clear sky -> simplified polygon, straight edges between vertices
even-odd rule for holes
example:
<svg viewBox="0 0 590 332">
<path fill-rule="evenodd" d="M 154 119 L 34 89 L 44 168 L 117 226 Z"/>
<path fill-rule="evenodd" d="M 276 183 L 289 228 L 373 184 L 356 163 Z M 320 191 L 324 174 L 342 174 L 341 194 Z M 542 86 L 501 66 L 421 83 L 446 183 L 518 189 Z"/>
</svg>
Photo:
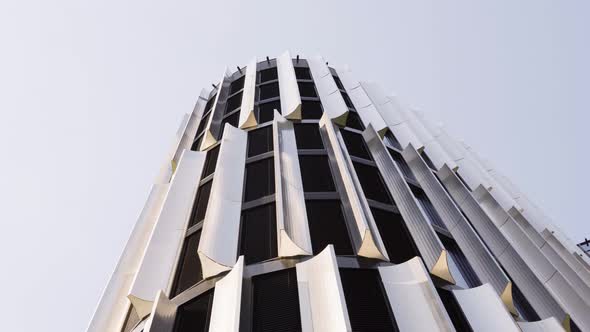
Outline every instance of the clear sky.
<svg viewBox="0 0 590 332">
<path fill-rule="evenodd" d="M 590 236 L 587 209 L 590 180 L 588 165 L 590 72 L 590 2 L 581 0 L 477 1 L 244 1 L 48 1 L 5 0 L 0 3 L 0 84 L 1 212 L 0 252 L 2 264 L 2 330 L 7 331 L 84 331 L 147 196 L 150 187 L 184 114 L 191 111 L 201 88 L 219 80 L 225 67 L 243 66 L 253 57 L 276 56 L 288 48 L 293 54 L 322 55 L 333 65 L 349 64 L 359 79 L 375 81 L 436 122 L 444 122 L 452 135 L 467 142 L 504 172 L 576 241 Z"/>
</svg>

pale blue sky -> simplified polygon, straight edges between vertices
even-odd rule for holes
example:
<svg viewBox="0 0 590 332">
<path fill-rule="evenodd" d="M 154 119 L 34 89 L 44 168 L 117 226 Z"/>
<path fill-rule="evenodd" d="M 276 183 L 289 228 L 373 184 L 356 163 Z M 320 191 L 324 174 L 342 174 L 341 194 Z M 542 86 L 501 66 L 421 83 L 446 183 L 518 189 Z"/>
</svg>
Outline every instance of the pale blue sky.
<svg viewBox="0 0 590 332">
<path fill-rule="evenodd" d="M 443 121 L 455 137 L 463 139 L 504 172 L 577 241 L 590 234 L 587 211 L 590 177 L 586 169 L 589 114 L 590 2 L 586 1 L 371 1 L 292 1 L 250 1 L 246 3 L 181 1 L 5 1 L 0 2 L 0 147 L 3 153 L 2 169 L 0 254 L 2 259 L 2 329 L 6 331 L 84 331 L 129 234 L 184 113 L 190 112 L 201 88 L 219 79 L 225 66 L 245 65 L 252 57 L 275 56 L 288 49 L 294 54 L 322 55 L 333 65 L 349 64 L 359 79 L 375 81 L 436 121 Z"/>
</svg>

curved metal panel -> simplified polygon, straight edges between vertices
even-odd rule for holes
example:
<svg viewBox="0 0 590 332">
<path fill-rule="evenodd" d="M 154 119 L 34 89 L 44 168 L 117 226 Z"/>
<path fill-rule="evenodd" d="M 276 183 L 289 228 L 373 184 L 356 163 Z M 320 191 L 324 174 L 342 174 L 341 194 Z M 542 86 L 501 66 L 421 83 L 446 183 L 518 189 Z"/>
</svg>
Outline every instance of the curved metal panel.
<svg viewBox="0 0 590 332">
<path fill-rule="evenodd" d="M 363 123 L 367 126 L 371 124 L 379 134 L 382 138 L 389 129 L 385 121 L 362 87 L 359 81 L 355 79 L 348 68 L 337 69 L 338 76 L 343 84 Z"/>
<path fill-rule="evenodd" d="M 506 239 L 475 199 L 463 185 L 454 172 L 449 169 L 448 166 L 444 166 L 437 174 L 442 183 L 448 190 L 450 195 L 468 218 L 471 224 L 481 237 L 497 260 L 526 297 L 528 301 L 540 317 L 545 318 L 554 316 L 561 320 L 565 317 L 565 313 L 560 305 L 522 258 Z"/>
<path fill-rule="evenodd" d="M 583 281 L 586 285 L 590 287 L 590 272 L 583 264 L 583 262 L 576 260 L 574 255 L 570 253 L 567 249 L 555 235 L 555 234 L 547 229 L 545 229 L 541 234 L 543 239 L 543 243 L 541 246 L 541 250 L 545 252 L 552 252 L 560 257 L 551 258 L 548 256 L 549 260 L 553 260 L 567 264 L 569 268 L 573 270 Z M 553 256 L 553 253 L 549 254 L 549 255 Z M 561 271 L 563 269 L 557 268 Z"/>
<path fill-rule="evenodd" d="M 485 284 L 481 286 L 464 290 L 452 290 L 464 314 L 474 331 L 511 331 L 518 332 L 520 331 L 500 299 L 489 284 Z"/>
<path fill-rule="evenodd" d="M 152 231 L 160 213 L 165 198 L 170 184 L 154 184 L 151 189 L 149 196 L 121 256 L 108 284 L 104 290 L 91 321 L 87 329 L 88 332 L 119 331 L 123 326 L 130 303 L 127 297 L 131 288 L 136 273 L 140 265 L 145 249 L 148 244 Z"/>
<path fill-rule="evenodd" d="M 423 140 L 424 146 L 424 151 L 425 151 L 437 170 L 441 168 L 446 164 L 455 171 L 458 167 L 455 162 L 439 142 L 437 138 L 440 134 L 441 131 L 440 128 L 434 125 L 419 112 L 415 112 L 416 117 L 416 121 L 419 122 L 422 126 L 430 135 L 429 139 Z"/>
<path fill-rule="evenodd" d="M 566 332 L 562 326 L 559 322 L 554 316 L 549 318 L 538 321 L 532 322 L 517 322 L 518 327 L 520 328 L 522 332 Z"/>
<path fill-rule="evenodd" d="M 382 175 L 384 181 L 395 202 L 420 253 L 430 271 L 434 268 L 436 264 L 440 259 L 444 248 L 429 222 L 415 199 L 402 174 L 397 165 L 393 160 L 372 126 L 368 126 L 363 133 L 364 138 L 376 164 Z M 449 278 L 450 275 L 443 274 L 438 276 L 454 284 L 454 278 Z"/>
<path fill-rule="evenodd" d="M 199 97 L 193 110 L 184 126 L 181 126 L 178 135 L 180 138 L 177 145 L 173 156 L 172 161 L 177 165 L 183 150 L 190 149 L 196 134 L 196 132 L 207 102 L 208 90 L 203 89 Z"/>
<path fill-rule="evenodd" d="M 219 153 L 218 159 L 202 230 L 198 253 L 202 264 L 203 276 L 206 279 L 228 270 L 235 265 L 238 248 L 240 221 L 247 140 L 247 133 L 226 123 Z"/>
<path fill-rule="evenodd" d="M 281 111 L 284 117 L 288 119 L 301 119 L 301 101 L 296 77 L 291 55 L 288 51 L 276 58 L 279 83 L 279 87 L 281 107 Z"/>
<path fill-rule="evenodd" d="M 217 92 L 210 116 L 206 125 L 204 135 L 199 148 L 200 151 L 204 151 L 216 143 L 217 143 L 221 128 L 223 115 L 225 111 L 226 100 L 229 93 L 231 73 L 226 66 L 223 76 L 217 88 L 218 92 Z"/>
<path fill-rule="evenodd" d="M 353 165 L 338 129 L 325 114 L 320 121 L 320 127 L 325 128 L 330 145 L 325 148 L 330 149 L 333 154 L 338 167 L 338 171 L 344 186 L 347 201 L 347 205 L 351 207 L 355 222 L 361 239 L 361 243 L 358 249 L 358 255 L 366 257 L 379 259 L 388 261 L 389 259 L 385 248 L 372 215 L 371 211 L 358 179 Z"/>
<path fill-rule="evenodd" d="M 275 111 L 273 125 L 274 164 L 275 172 L 275 195 L 279 249 L 278 251 L 279 257 L 286 257 L 304 255 L 309 255 L 313 253 L 306 211 L 304 193 L 298 157 L 298 153 L 293 124 Z"/>
<path fill-rule="evenodd" d="M 416 256 L 406 262 L 398 265 L 390 266 L 382 266 L 378 268 L 390 304 L 400 331 L 455 331 L 448 315 L 420 258 Z"/>
<path fill-rule="evenodd" d="M 240 314 L 242 291 L 242 287 L 244 264 L 243 256 L 240 257 L 230 272 L 220 280 L 216 282 L 210 320 L 209 331 L 222 331 L 226 332 L 235 331 L 239 331 L 240 321 Z"/>
<path fill-rule="evenodd" d="M 324 59 L 319 56 L 308 58 L 307 61 L 317 90 L 322 103 L 322 107 L 331 119 L 340 126 L 345 126 L 349 110 L 344 100 Z"/>
<path fill-rule="evenodd" d="M 256 83 L 257 63 L 256 56 L 247 64 L 246 71 L 244 78 L 244 85 L 242 95 L 242 99 L 239 120 L 239 128 L 249 128 L 257 125 L 257 121 L 254 114 L 255 94 Z"/>
<path fill-rule="evenodd" d="M 155 301 L 154 305 L 152 309 L 151 314 L 144 327 L 142 331 L 145 332 L 172 332 L 174 325 L 177 308 L 177 306 L 170 301 L 164 292 L 160 290 L 157 295 Z"/>
<path fill-rule="evenodd" d="M 185 150 L 181 157 L 177 170 L 172 179 L 170 187 L 157 222 L 154 228 L 148 245 L 128 296 L 140 317 L 147 315 L 150 311 L 152 302 L 160 289 L 167 293 L 176 263 L 176 259 L 184 237 L 196 191 L 205 160 L 205 153 Z"/>
<path fill-rule="evenodd" d="M 304 262 L 296 264 L 297 279 L 301 317 L 303 331 L 351 331 L 351 327 L 341 282 L 333 245 L 328 245 L 323 251 L 314 257 Z"/>
</svg>

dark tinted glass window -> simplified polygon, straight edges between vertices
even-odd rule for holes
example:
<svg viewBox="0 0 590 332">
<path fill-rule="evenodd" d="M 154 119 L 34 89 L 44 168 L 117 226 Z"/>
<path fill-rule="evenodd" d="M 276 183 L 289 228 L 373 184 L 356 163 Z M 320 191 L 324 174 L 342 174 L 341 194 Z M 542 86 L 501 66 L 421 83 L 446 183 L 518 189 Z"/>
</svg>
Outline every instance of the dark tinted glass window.
<svg viewBox="0 0 590 332">
<path fill-rule="evenodd" d="M 231 83 L 230 87 L 230 91 L 229 94 L 232 94 L 240 90 L 244 87 L 245 76 L 243 76 Z"/>
<path fill-rule="evenodd" d="M 298 79 L 312 79 L 310 72 L 311 71 L 307 68 L 301 67 L 295 67 L 295 72 L 297 80 Z"/>
<path fill-rule="evenodd" d="M 248 157 L 256 156 L 263 153 L 268 152 L 273 150 L 272 126 L 267 126 L 262 128 L 254 130 L 248 132 Z"/>
<path fill-rule="evenodd" d="M 415 180 L 415 178 L 409 166 L 401 154 L 391 149 L 388 149 L 389 152 L 392 158 L 396 163 L 405 177 Z"/>
<path fill-rule="evenodd" d="M 211 149 L 207 152 L 207 156 L 204 167 L 202 178 L 204 178 L 216 171 L 215 170 L 216 166 L 220 148 L 220 145 L 218 145 Z"/>
<path fill-rule="evenodd" d="M 212 289 L 199 296 L 187 303 L 183 305 L 178 309 L 174 332 L 205 332 L 209 330 L 210 319 L 214 290 Z"/>
<path fill-rule="evenodd" d="M 320 119 L 322 116 L 322 112 L 323 114 L 321 103 L 317 101 L 302 101 L 302 119 Z"/>
<path fill-rule="evenodd" d="M 445 236 L 440 236 L 440 239 L 446 249 L 457 267 L 459 269 L 462 276 L 470 288 L 477 287 L 481 285 L 481 283 L 477 275 L 473 269 L 465 256 L 462 251 L 454 240 Z"/>
<path fill-rule="evenodd" d="M 278 75 L 276 67 L 275 68 L 271 68 L 263 70 L 260 71 L 260 82 L 262 83 L 267 81 L 274 80 L 278 78 Z"/>
<path fill-rule="evenodd" d="M 269 158 L 246 164 L 246 177 L 245 202 L 257 199 L 274 193 L 275 188 L 274 183 L 274 158 Z"/>
<path fill-rule="evenodd" d="M 363 130 L 365 129 L 363 124 L 357 113 L 353 111 L 349 112 L 347 118 L 346 127 L 348 127 L 359 130 Z"/>
<path fill-rule="evenodd" d="M 194 141 L 191 147 L 191 150 L 194 151 L 199 151 L 200 144 L 202 140 L 203 136 L 202 134 L 198 139 Z"/>
<path fill-rule="evenodd" d="M 392 204 L 392 201 L 377 168 L 375 167 L 359 163 L 360 162 L 353 162 L 354 167 L 358 178 L 366 198 L 387 204 Z"/>
<path fill-rule="evenodd" d="M 301 97 L 317 97 L 317 93 L 315 89 L 314 83 L 310 82 L 298 82 L 299 92 Z"/>
<path fill-rule="evenodd" d="M 399 214 L 374 208 L 370 208 L 391 262 L 397 264 L 403 263 L 416 256 L 420 256 L 409 233 L 406 228 L 403 219 Z"/>
<path fill-rule="evenodd" d="M 221 125 L 221 130 L 219 138 L 223 137 L 223 134 L 225 130 L 225 125 L 226 123 L 236 128 L 238 127 L 239 121 L 239 112 L 236 112 L 232 114 L 223 119 Z"/>
<path fill-rule="evenodd" d="M 541 319 L 535 311 L 517 286 L 517 285 L 513 283 L 512 288 L 514 304 L 517 310 L 524 319 L 528 321 L 537 321 Z M 572 331 L 573 332 L 573 328 Z"/>
<path fill-rule="evenodd" d="M 348 108 L 350 108 L 354 109 L 354 106 L 350 98 L 347 93 L 341 92 L 343 93 L 341 93 L 345 103 L 346 104 Z"/>
<path fill-rule="evenodd" d="M 206 126 L 210 116 L 211 116 L 212 112 L 210 112 L 206 114 L 205 115 L 201 120 L 199 124 L 199 126 L 197 130 L 197 136 L 205 130 Z"/>
<path fill-rule="evenodd" d="M 385 135 L 384 137 L 384 141 L 389 145 L 400 150 L 402 150 L 401 144 L 399 142 L 393 134 L 388 130 Z"/>
<path fill-rule="evenodd" d="M 259 96 L 260 100 L 263 100 L 279 96 L 279 87 L 278 83 L 271 83 L 269 84 L 261 85 L 259 88 Z"/>
<path fill-rule="evenodd" d="M 202 270 L 200 260 L 197 252 L 201 234 L 201 230 L 199 230 L 185 239 L 181 256 L 178 267 L 177 275 L 174 292 L 174 296 L 180 293 L 194 285 L 198 282 L 202 280 Z"/>
<path fill-rule="evenodd" d="M 226 105 L 225 114 L 237 109 L 241 106 L 242 96 L 242 92 L 239 93 L 233 96 L 228 99 Z"/>
<path fill-rule="evenodd" d="M 437 170 L 433 163 L 426 153 L 423 151 L 421 151 L 420 154 L 424 161 L 427 165 L 429 167 L 433 170 Z"/>
<path fill-rule="evenodd" d="M 298 124 L 294 124 L 294 129 L 296 138 L 297 148 L 300 149 L 323 149 L 323 145 L 321 136 L 319 130 L 318 124 L 312 123 L 303 124 L 305 123 L 300 123 Z"/>
<path fill-rule="evenodd" d="M 242 216 L 240 250 L 240 254 L 245 256 L 245 263 L 250 264 L 270 259 L 277 256 L 277 245 L 276 220 L 275 203 L 269 204 L 253 208 L 242 212 Z"/>
<path fill-rule="evenodd" d="M 299 307 L 298 289 L 296 275 L 296 270 L 293 268 L 270 273 L 259 275 L 252 277 L 253 307 L 253 332 L 267 332 L 271 331 L 282 332 L 302 331 Z"/>
<path fill-rule="evenodd" d="M 452 292 L 438 287 L 436 289 L 441 300 L 446 310 L 449 315 L 454 326 L 457 331 L 473 331 L 464 315 L 462 310 L 455 297 Z"/>
<path fill-rule="evenodd" d="M 344 90 L 344 87 L 341 81 L 338 76 L 333 76 L 334 80 L 336 84 L 339 89 Z"/>
<path fill-rule="evenodd" d="M 416 199 L 426 214 L 431 223 L 444 229 L 446 229 L 445 225 L 441 218 L 424 191 L 422 189 L 412 185 L 410 185 L 410 189 L 411 189 Z"/>
<path fill-rule="evenodd" d="M 398 331 L 398 330 L 382 285 L 378 270 L 372 269 L 340 269 L 339 271 L 351 325 L 353 331 L 365 331 L 369 332 L 388 331 Z"/>
<path fill-rule="evenodd" d="M 328 244 L 333 244 L 337 255 L 352 255 L 354 254 L 340 202 L 336 200 L 306 200 L 306 206 L 312 245 L 314 254 L 319 254 Z"/>
<path fill-rule="evenodd" d="M 210 194 L 212 183 L 212 179 L 199 187 L 191 215 L 191 218 L 189 223 L 189 227 L 194 225 L 204 219 Z"/>
<path fill-rule="evenodd" d="M 350 155 L 368 160 L 371 160 L 370 154 L 367 147 L 364 139 L 361 134 L 354 133 L 346 130 L 341 130 L 340 132 L 342 135 L 345 144 Z"/>
<path fill-rule="evenodd" d="M 306 192 L 331 192 L 335 191 L 335 187 L 330 169 L 328 157 L 324 155 L 299 155 L 299 160 L 303 184 L 304 190 Z"/>
<path fill-rule="evenodd" d="M 260 104 L 258 107 L 258 122 L 259 124 L 271 121 L 274 119 L 274 112 L 275 108 L 280 114 L 281 112 L 280 105 L 280 101 L 272 101 L 274 102 L 263 103 L 265 104 Z"/>
</svg>

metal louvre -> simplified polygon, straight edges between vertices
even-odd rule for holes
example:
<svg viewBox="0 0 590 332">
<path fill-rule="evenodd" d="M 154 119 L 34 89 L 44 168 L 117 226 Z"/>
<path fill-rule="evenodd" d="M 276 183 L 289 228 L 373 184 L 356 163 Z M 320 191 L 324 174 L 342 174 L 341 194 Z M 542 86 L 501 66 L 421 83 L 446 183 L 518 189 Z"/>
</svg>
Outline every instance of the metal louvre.
<svg viewBox="0 0 590 332">
<path fill-rule="evenodd" d="M 318 56 L 316 57 L 312 57 L 307 60 L 309 65 L 310 70 L 314 80 L 324 110 L 333 121 L 341 126 L 346 124 L 347 117 L 349 110 L 329 69 L 325 61 L 322 57 Z"/>
<path fill-rule="evenodd" d="M 277 66 L 279 82 L 281 109 L 281 114 L 288 119 L 301 119 L 301 99 L 291 55 L 288 51 L 277 57 Z"/>
<path fill-rule="evenodd" d="M 244 84 L 241 105 L 239 120 L 239 128 L 249 128 L 258 125 L 254 112 L 256 82 L 257 66 L 256 61 L 256 57 L 254 57 L 248 64 L 246 68 L 246 73 L 244 77 Z"/>
<path fill-rule="evenodd" d="M 217 91 L 212 109 L 205 127 L 204 135 L 200 143 L 199 150 L 204 151 L 216 143 L 222 130 L 222 120 L 225 110 L 226 99 L 229 93 L 231 72 L 226 68 L 217 88 Z"/>
</svg>

